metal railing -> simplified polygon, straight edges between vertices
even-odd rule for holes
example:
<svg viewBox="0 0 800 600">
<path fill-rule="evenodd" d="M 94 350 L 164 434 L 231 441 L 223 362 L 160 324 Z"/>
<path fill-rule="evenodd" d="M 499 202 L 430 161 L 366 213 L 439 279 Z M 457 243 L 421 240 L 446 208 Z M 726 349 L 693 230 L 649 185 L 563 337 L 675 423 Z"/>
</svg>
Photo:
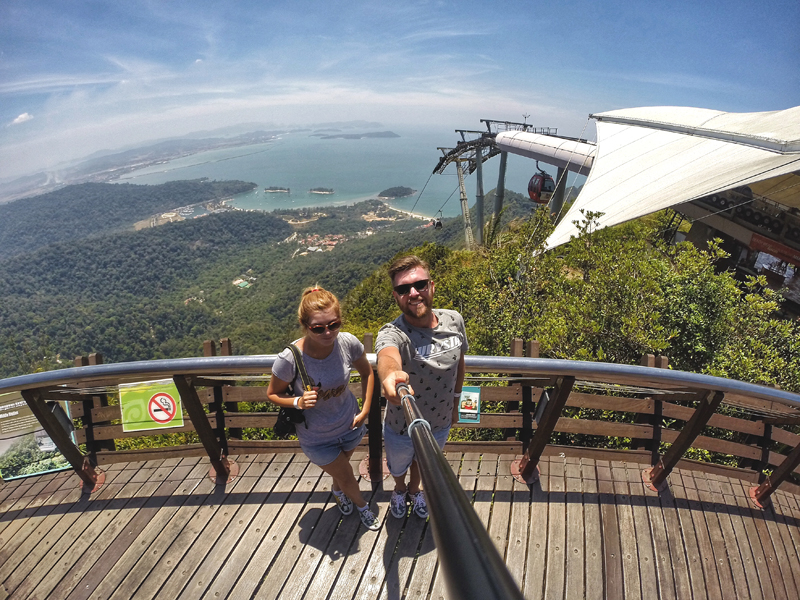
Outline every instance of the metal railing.
<svg viewBox="0 0 800 600">
<path fill-rule="evenodd" d="M 769 387 L 707 375 L 681 371 L 631 365 L 555 359 L 467 355 L 465 359 L 467 372 L 514 373 L 526 376 L 555 377 L 570 376 L 581 380 L 614 384 L 644 386 L 670 390 L 704 389 L 736 394 L 780 403 L 800 410 L 800 394 Z M 249 355 L 166 359 L 76 367 L 17 376 L 0 380 L 0 394 L 14 391 L 70 385 L 89 385 L 101 383 L 118 384 L 170 377 L 175 374 L 198 377 L 211 377 L 222 374 L 245 375 L 269 373 L 277 355 Z M 376 362 L 376 355 L 371 353 L 366 356 L 374 368 Z"/>
<path fill-rule="evenodd" d="M 500 416 L 486 415 L 485 423 L 479 427 L 501 427 L 512 433 L 502 452 L 523 453 L 516 475 L 527 482 L 535 479 L 538 462 L 555 432 L 574 431 L 577 420 L 563 418 L 563 411 L 577 395 L 573 388 L 591 383 L 604 384 L 613 389 L 631 385 L 685 395 L 697 408 L 663 403 L 671 418 L 687 422 L 680 432 L 664 429 L 664 440 L 671 444 L 663 456 L 657 456 L 662 426 L 613 423 L 617 433 L 603 433 L 599 435 L 649 438 L 654 451 L 653 468 L 644 471 L 643 480 L 654 489 L 659 489 L 692 444 L 703 442 L 700 432 L 722 418 L 732 420 L 716 413 L 721 404 L 735 404 L 738 398 L 786 408 L 778 418 L 762 418 L 756 426 L 745 420 L 747 434 L 767 440 L 757 446 L 718 441 L 712 451 L 735 454 L 734 450 L 741 449 L 759 472 L 774 466 L 771 476 L 763 477 L 750 492 L 755 503 L 763 506 L 777 487 L 800 465 L 800 444 L 796 435 L 779 429 L 777 425 L 800 425 L 800 395 L 788 391 L 700 374 L 642 366 L 534 358 L 486 356 L 466 356 L 467 373 L 513 374 L 517 385 L 520 408 Z M 218 402 L 213 415 L 206 413 L 203 404 L 213 402 L 198 395 L 197 387 L 213 386 L 216 393 L 224 376 L 269 374 L 276 355 L 249 356 L 220 356 L 92 365 L 26 375 L 0 380 L 0 393 L 19 391 L 50 437 L 87 486 L 97 488 L 101 474 L 64 431 L 53 413 L 45 409 L 44 402 L 55 399 L 74 400 L 77 390 L 170 377 L 175 382 L 202 446 L 196 449 L 208 455 L 218 480 L 226 481 L 235 475 L 227 458 L 226 428 L 239 428 L 244 416 L 224 412 L 228 400 Z M 371 466 L 379 467 L 381 447 L 380 430 L 380 403 L 373 398 L 369 437 Z M 276 445 L 259 447 L 257 442 L 238 441 L 230 447 L 241 452 L 274 452 Z M 484 388 L 488 396 L 503 391 L 502 402 L 511 397 L 511 386 Z M 107 461 L 126 460 L 124 452 L 96 452 Z M 792 451 L 785 455 L 770 451 L 768 443 L 788 445 Z M 106 428 L 96 439 L 111 440 Z M 83 419 L 91 421 L 92 410 L 86 410 Z M 660 412 L 650 410 L 652 424 Z M 374 366 L 376 356 L 368 353 L 368 358 Z M 608 405 L 619 398 L 605 397 Z M 109 408 L 93 410 L 107 415 Z M 539 390 L 540 396 L 534 398 L 531 390 Z"/>
</svg>

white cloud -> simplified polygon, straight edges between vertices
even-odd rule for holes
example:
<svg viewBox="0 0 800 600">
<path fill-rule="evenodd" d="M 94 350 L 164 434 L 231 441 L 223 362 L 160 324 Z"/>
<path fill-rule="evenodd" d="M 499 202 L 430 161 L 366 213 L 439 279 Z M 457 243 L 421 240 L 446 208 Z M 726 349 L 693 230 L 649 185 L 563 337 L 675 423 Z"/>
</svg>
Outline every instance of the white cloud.
<svg viewBox="0 0 800 600">
<path fill-rule="evenodd" d="M 33 119 L 34 117 L 28 113 L 27 112 L 20 115 L 13 120 L 9 125 L 13 125 L 20 124 Z"/>
</svg>

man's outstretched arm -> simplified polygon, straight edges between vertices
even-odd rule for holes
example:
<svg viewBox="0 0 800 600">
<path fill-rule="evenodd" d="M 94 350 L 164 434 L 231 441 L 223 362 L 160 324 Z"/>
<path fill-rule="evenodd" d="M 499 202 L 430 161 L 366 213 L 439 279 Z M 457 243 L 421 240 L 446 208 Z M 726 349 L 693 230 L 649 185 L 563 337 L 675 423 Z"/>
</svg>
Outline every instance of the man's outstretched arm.
<svg viewBox="0 0 800 600">
<path fill-rule="evenodd" d="M 383 394 L 389 403 L 399 405 L 401 399 L 397 396 L 396 389 L 397 383 L 408 383 L 410 378 L 407 373 L 402 370 L 402 360 L 399 351 L 396 347 L 390 346 L 384 348 L 378 352 L 377 359 L 377 365 L 378 377 L 381 383 Z M 409 383 L 409 392 L 415 394 Z"/>
</svg>

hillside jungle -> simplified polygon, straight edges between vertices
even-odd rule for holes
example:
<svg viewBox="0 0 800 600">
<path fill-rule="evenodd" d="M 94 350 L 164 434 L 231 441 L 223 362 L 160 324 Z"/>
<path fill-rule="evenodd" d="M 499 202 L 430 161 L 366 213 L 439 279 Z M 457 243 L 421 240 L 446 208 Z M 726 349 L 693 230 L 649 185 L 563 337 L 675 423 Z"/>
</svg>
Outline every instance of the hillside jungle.
<svg viewBox="0 0 800 600">
<path fill-rule="evenodd" d="M 295 312 L 301 289 L 316 282 L 342 297 L 346 329 L 359 337 L 398 315 L 384 268 L 396 254 L 415 251 L 428 260 L 437 286 L 436 305 L 459 310 L 465 317 L 471 353 L 507 355 L 512 338 L 539 339 L 541 357 L 637 364 L 643 353 L 668 355 L 672 368 L 767 384 L 800 393 L 800 324 L 780 318 L 780 297 L 757 279 L 742 283 L 714 266 L 724 254 L 714 243 L 702 251 L 685 242 L 674 246 L 664 242 L 669 214 L 662 213 L 602 231 L 593 231 L 595 215 L 584 214 L 581 237 L 552 252 L 539 252 L 553 227 L 545 209 L 538 209 L 520 194 L 506 191 L 506 208 L 498 227 L 487 226 L 485 249 L 464 251 L 461 219 L 445 219 L 441 231 L 423 221 L 401 217 L 376 200 L 355 205 L 270 213 L 230 211 L 134 232 L 132 223 L 158 211 L 186 203 L 185 198 L 166 207 L 151 198 L 136 210 L 120 205 L 119 186 L 108 185 L 109 195 L 100 201 L 104 217 L 84 216 L 91 226 L 54 237 L 61 240 L 27 251 L 0 237 L 0 377 L 71 366 L 73 357 L 99 351 L 110 362 L 202 355 L 203 340 L 231 338 L 235 354 L 276 353 L 298 333 Z M 61 190 L 66 212 L 82 213 L 84 185 Z M 163 195 L 162 186 L 127 186 L 137 196 Z M 126 230 L 105 232 L 99 221 L 126 224 Z M 493 192 L 488 193 L 485 207 L 493 207 Z"/>
</svg>

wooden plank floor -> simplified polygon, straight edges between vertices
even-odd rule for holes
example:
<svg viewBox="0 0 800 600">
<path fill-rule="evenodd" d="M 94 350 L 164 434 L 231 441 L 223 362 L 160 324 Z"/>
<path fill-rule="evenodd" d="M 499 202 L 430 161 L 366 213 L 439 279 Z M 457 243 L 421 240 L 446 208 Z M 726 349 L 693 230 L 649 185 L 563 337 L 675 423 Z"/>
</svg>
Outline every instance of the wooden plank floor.
<svg viewBox="0 0 800 600">
<path fill-rule="evenodd" d="M 401 521 L 387 516 L 391 478 L 377 485 L 362 480 L 361 488 L 384 523 L 379 532 L 366 531 L 355 515 L 342 518 L 331 498 L 329 478 L 298 454 L 236 456 L 242 475 L 226 486 L 215 486 L 208 478 L 209 462 L 193 458 L 111 466 L 104 487 L 92 496 L 81 495 L 76 475 L 66 472 L 0 483 L 0 598 L 112 599 L 207 598 L 440 600 L 447 597 L 429 524 L 413 516 Z M 529 488 L 510 477 L 510 456 L 448 453 L 446 457 L 526 599 L 635 599 L 740 598 L 793 600 L 800 595 L 800 498 L 779 490 L 770 509 L 754 509 L 747 496 L 748 484 L 737 479 L 679 470 L 669 477 L 669 490 L 659 496 L 643 487 L 640 474 L 644 465 L 553 457 L 542 459 L 540 483 Z"/>
</svg>

